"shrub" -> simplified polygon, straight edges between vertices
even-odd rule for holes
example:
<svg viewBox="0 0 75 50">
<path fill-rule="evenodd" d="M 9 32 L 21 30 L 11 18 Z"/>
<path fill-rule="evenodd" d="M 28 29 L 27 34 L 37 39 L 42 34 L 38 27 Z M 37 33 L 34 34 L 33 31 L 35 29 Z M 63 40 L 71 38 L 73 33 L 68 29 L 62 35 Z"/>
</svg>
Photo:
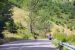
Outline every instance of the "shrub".
<svg viewBox="0 0 75 50">
<path fill-rule="evenodd" d="M 9 32 L 13 33 L 17 33 L 17 28 L 12 18 L 11 20 L 6 23 L 6 26 Z"/>
</svg>

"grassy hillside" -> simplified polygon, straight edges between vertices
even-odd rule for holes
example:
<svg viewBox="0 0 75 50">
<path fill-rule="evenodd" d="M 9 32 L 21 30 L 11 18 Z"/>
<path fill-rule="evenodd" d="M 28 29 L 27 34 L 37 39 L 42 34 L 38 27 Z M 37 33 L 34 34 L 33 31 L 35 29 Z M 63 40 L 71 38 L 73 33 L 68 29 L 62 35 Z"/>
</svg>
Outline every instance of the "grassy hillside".
<svg viewBox="0 0 75 50">
<path fill-rule="evenodd" d="M 23 39 L 29 39 L 31 38 L 32 40 L 35 34 L 39 34 L 39 36 L 37 37 L 47 38 L 45 37 L 47 33 L 52 33 L 53 37 L 58 39 L 61 40 L 66 39 L 66 41 L 69 41 L 74 42 L 75 38 L 72 36 L 75 36 L 75 21 L 74 23 L 75 19 L 75 1 L 73 0 L 9 0 L 7 1 L 2 1 L 0 2 L 1 6 L 0 5 L 1 9 L 0 9 L 2 14 L 1 16 L 0 14 L 0 19 L 2 23 L 0 23 L 2 26 L 0 29 L 2 30 L 1 35 L 3 32 L 5 36 L 4 37 L 8 39 L 9 38 L 14 37 L 12 38 Z M 4 14 L 12 14 L 8 16 L 6 16 L 2 15 Z M 1 24 L 4 23 L 4 25 Z M 2 4 L 3 3 L 5 4 Z M 4 20 L 1 20 L 2 19 Z M 13 36 L 10 36 L 11 35 Z"/>
<path fill-rule="evenodd" d="M 4 35 L 4 41 L 7 42 L 14 41 L 15 40 L 28 39 L 33 39 L 32 34 L 30 34 L 29 27 L 29 22 L 30 20 L 28 16 L 29 15 L 29 11 L 26 11 L 15 6 L 14 6 L 9 10 L 11 10 L 13 15 L 10 17 L 13 19 L 14 23 L 15 24 L 17 28 L 17 31 L 18 32 L 14 33 L 9 32 L 9 31 L 7 27 L 8 26 L 9 28 L 8 24 L 9 26 L 9 21 L 4 24 L 8 25 L 5 27 L 6 29 L 2 32 Z M 13 27 L 14 27 L 14 26 L 13 25 Z"/>
</svg>

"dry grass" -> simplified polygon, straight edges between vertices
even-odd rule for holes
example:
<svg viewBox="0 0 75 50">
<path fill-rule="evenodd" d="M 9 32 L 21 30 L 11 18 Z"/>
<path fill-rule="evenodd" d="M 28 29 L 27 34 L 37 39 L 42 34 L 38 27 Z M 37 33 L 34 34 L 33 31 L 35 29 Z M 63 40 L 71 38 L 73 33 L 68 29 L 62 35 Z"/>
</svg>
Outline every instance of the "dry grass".
<svg viewBox="0 0 75 50">
<path fill-rule="evenodd" d="M 73 35 L 75 35 L 75 30 L 72 31 L 65 26 L 66 27 L 64 27 L 60 25 L 53 24 L 53 28 L 51 29 L 53 34 L 54 33 L 57 31 L 62 32 L 68 36 Z"/>
<path fill-rule="evenodd" d="M 12 12 L 13 10 L 13 14 L 12 18 L 13 18 L 15 23 L 20 23 L 24 26 L 27 27 L 27 25 L 29 21 L 29 16 L 28 18 L 29 12 L 27 11 L 25 11 L 19 8 L 15 7 L 13 7 Z"/>
</svg>

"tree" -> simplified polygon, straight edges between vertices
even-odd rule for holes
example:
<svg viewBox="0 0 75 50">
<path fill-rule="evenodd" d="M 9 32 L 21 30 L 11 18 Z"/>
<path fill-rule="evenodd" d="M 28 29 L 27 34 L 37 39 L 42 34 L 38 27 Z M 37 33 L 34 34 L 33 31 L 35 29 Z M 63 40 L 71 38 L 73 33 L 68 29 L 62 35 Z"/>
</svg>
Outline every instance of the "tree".
<svg viewBox="0 0 75 50">
<path fill-rule="evenodd" d="M 66 23 L 67 27 L 71 27 L 69 29 L 73 27 L 71 26 L 75 27 L 75 25 L 73 21 L 74 20 L 69 20 L 71 19 L 74 19 L 75 17 L 74 13 L 75 15 L 74 9 L 75 11 L 74 1 L 70 2 L 68 0 L 64 1 L 66 0 L 16 0 L 12 1 L 14 0 L 8 0 L 11 2 L 19 6 L 21 7 L 19 8 L 25 8 L 27 6 L 28 7 L 30 12 L 29 16 L 30 20 L 30 29 L 31 33 L 36 32 L 36 30 L 40 30 L 48 32 L 48 31 L 45 30 L 50 30 L 50 27 L 52 22 L 59 25 L 59 24 L 63 26 L 64 26 Z M 74 25 L 71 25 L 72 24 Z"/>
</svg>

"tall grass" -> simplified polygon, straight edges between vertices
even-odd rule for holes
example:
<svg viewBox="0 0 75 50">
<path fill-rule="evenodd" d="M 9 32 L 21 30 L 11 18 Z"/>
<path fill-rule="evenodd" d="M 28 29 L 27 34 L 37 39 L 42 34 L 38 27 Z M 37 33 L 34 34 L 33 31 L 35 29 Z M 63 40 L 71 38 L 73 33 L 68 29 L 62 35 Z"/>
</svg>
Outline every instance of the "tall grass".
<svg viewBox="0 0 75 50">
<path fill-rule="evenodd" d="M 54 38 L 60 40 L 61 41 L 65 40 L 66 42 L 70 42 L 71 43 L 75 42 L 75 35 L 74 34 L 68 35 L 62 31 L 55 31 L 54 35 L 53 33 Z"/>
</svg>

